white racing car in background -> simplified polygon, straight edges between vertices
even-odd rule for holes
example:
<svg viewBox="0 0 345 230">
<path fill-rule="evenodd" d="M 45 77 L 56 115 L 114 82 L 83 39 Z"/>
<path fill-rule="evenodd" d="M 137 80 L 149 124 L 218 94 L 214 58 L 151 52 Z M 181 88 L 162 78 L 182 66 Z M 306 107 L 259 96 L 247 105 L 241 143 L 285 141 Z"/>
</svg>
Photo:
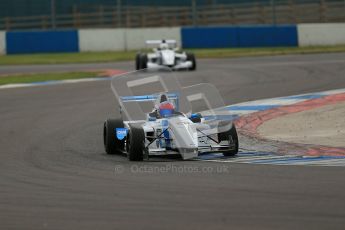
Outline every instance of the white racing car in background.
<svg viewBox="0 0 345 230">
<path fill-rule="evenodd" d="M 108 119 L 104 122 L 103 135 L 105 150 L 108 154 L 125 153 L 131 161 L 140 161 L 153 155 L 159 155 L 180 154 L 184 160 L 197 157 L 200 153 L 221 152 L 225 156 L 232 156 L 237 154 L 239 146 L 237 132 L 235 126 L 231 120 L 231 116 L 227 110 L 223 109 L 223 101 L 215 87 L 209 84 L 200 84 L 182 88 L 170 71 L 154 74 L 147 71 L 138 71 L 112 78 L 111 86 L 119 104 L 121 118 L 115 119 Z M 145 94 L 147 90 L 154 92 L 151 94 Z"/>
<path fill-rule="evenodd" d="M 135 64 L 136 70 L 145 69 L 158 69 L 162 67 L 164 68 L 168 67 L 174 70 L 185 69 L 192 70 L 196 70 L 196 60 L 194 54 L 181 51 L 177 48 L 177 44 L 175 40 L 150 40 L 146 41 L 146 45 L 155 45 L 158 47 L 153 48 L 153 52 L 149 53 L 139 52 L 136 56 Z"/>
</svg>

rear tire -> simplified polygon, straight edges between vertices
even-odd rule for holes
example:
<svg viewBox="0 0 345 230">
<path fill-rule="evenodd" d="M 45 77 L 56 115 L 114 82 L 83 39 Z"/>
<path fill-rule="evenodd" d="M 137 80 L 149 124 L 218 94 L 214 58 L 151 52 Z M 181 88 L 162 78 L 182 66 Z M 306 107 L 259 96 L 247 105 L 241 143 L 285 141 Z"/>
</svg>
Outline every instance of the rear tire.
<svg viewBox="0 0 345 230">
<path fill-rule="evenodd" d="M 232 127 L 228 131 L 221 133 L 218 134 L 218 140 L 221 141 L 229 141 L 231 136 L 233 142 L 235 145 L 235 149 L 233 150 L 228 151 L 224 151 L 222 152 L 224 156 L 234 156 L 238 153 L 239 145 L 238 136 L 236 128 L 234 124 L 232 124 Z"/>
<path fill-rule="evenodd" d="M 145 144 L 145 134 L 143 128 L 140 126 L 134 125 L 130 125 L 130 129 L 128 134 L 127 136 L 126 151 L 127 149 L 128 159 L 131 161 L 143 161 L 144 152 Z"/>
<path fill-rule="evenodd" d="M 196 62 L 195 55 L 192 53 L 188 53 L 186 54 L 187 56 L 187 61 L 191 61 L 192 62 L 192 66 L 189 68 L 187 69 L 190 70 L 196 70 Z"/>
<path fill-rule="evenodd" d="M 107 154 L 117 154 L 121 153 L 124 149 L 124 140 L 119 140 L 116 136 L 116 128 L 124 128 L 124 124 L 122 120 L 120 119 L 107 119 L 104 123 L 103 131 L 103 135 L 104 147 Z"/>
</svg>

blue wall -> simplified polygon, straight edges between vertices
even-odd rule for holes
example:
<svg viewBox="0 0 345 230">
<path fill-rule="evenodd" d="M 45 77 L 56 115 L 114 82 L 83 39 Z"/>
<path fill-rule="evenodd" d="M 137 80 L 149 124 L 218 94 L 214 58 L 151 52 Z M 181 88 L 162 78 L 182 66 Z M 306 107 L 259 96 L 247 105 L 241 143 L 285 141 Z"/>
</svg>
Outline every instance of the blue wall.
<svg viewBox="0 0 345 230">
<path fill-rule="evenodd" d="M 181 29 L 181 36 L 183 48 L 215 48 L 232 47 L 236 47 L 238 42 L 237 35 L 237 29 L 233 27 L 185 27 Z"/>
<path fill-rule="evenodd" d="M 78 38 L 78 34 L 77 30 L 67 30 L 65 31 L 39 31 L 7 32 L 6 34 L 7 54 L 34 53 L 43 53 L 66 52 L 79 52 Z"/>
<path fill-rule="evenodd" d="M 297 31 L 297 27 L 294 25 L 280 25 L 278 26 L 241 26 L 237 27 L 233 26 L 223 27 L 185 27 L 181 29 L 181 33 L 183 48 L 208 48 L 247 47 L 267 47 L 290 46 L 298 46 Z"/>
<path fill-rule="evenodd" d="M 238 47 L 267 47 L 290 46 L 298 46 L 297 31 L 297 27 L 294 25 L 281 25 L 279 26 L 259 26 L 255 27 L 251 26 L 245 27 L 239 27 L 237 31 L 238 31 Z"/>
</svg>

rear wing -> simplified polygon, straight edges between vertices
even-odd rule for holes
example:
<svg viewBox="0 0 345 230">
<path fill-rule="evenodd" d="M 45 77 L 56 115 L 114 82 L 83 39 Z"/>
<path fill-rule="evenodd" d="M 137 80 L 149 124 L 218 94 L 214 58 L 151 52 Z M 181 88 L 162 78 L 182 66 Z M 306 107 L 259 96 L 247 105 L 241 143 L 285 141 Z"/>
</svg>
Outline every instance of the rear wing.
<svg viewBox="0 0 345 230">
<path fill-rule="evenodd" d="M 146 44 L 149 45 L 158 45 L 162 43 L 164 43 L 163 41 L 164 41 L 166 42 L 165 43 L 170 44 L 176 45 L 177 44 L 176 40 L 168 39 L 170 40 L 146 40 Z"/>
</svg>

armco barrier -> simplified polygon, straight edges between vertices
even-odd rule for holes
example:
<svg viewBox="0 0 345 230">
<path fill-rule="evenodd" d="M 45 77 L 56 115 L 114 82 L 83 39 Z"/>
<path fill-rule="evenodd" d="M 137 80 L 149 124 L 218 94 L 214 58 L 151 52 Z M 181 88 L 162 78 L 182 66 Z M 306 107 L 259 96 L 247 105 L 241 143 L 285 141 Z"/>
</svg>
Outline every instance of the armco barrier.
<svg viewBox="0 0 345 230">
<path fill-rule="evenodd" d="M 0 55 L 3 54 L 7 53 L 6 52 L 6 32 L 2 31 L 0 31 Z"/>
<path fill-rule="evenodd" d="M 121 51 L 125 49 L 126 44 L 125 33 L 126 29 L 82 29 L 78 31 L 79 35 L 79 48 L 80 52 L 93 51 Z"/>
<path fill-rule="evenodd" d="M 42 53 L 65 52 L 79 52 L 78 39 L 78 34 L 77 30 L 67 30 L 65 31 L 31 31 L 9 32 L 6 33 L 7 53 L 8 54 L 33 53 Z"/>
<path fill-rule="evenodd" d="M 282 25 L 280 26 L 242 26 L 234 27 L 236 26 L 222 27 L 186 27 L 181 29 L 182 39 L 183 48 L 216 48 L 239 47 L 263 47 L 286 46 L 298 46 L 297 30 L 295 25 Z"/>
<path fill-rule="evenodd" d="M 298 31 L 298 38 L 299 46 L 306 46 L 329 45 L 336 45 L 345 44 L 345 23 L 328 23 L 326 24 L 301 24 L 297 25 Z"/>
</svg>

